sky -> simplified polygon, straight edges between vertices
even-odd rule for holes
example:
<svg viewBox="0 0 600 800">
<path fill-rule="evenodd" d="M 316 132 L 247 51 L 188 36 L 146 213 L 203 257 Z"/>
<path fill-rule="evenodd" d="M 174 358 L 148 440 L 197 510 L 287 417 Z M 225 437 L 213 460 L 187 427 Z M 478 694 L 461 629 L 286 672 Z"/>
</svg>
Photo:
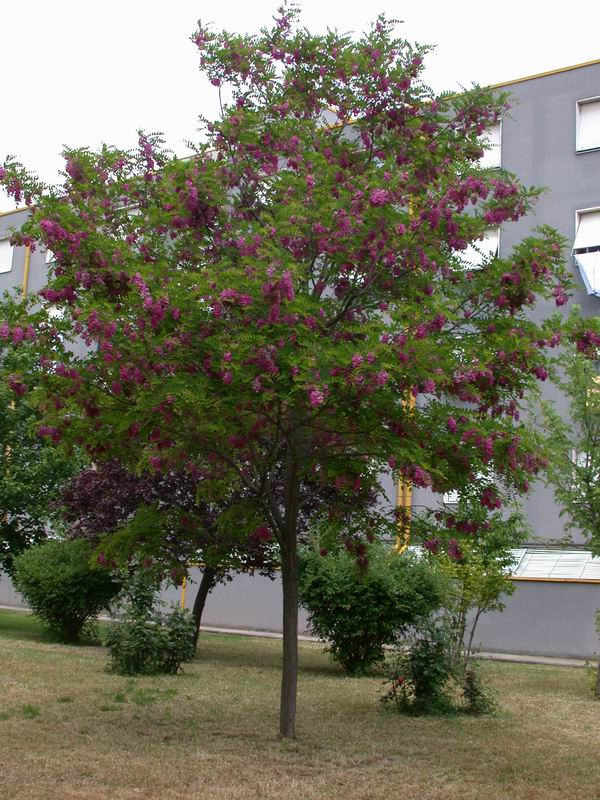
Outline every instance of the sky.
<svg viewBox="0 0 600 800">
<path fill-rule="evenodd" d="M 122 147 L 134 146 L 138 129 L 163 132 L 170 148 L 182 156 L 189 152 L 184 142 L 198 138 L 198 115 L 216 116 L 216 93 L 198 69 L 198 53 L 190 39 L 199 19 L 217 29 L 253 33 L 270 22 L 279 0 L 221 0 L 212 4 L 198 0 L 58 0 L 5 0 L 0 10 L 0 73 L 2 80 L 0 119 L 0 163 L 11 153 L 47 182 L 55 182 L 62 165 L 60 152 L 63 145 L 97 147 L 103 142 Z M 345 32 L 363 32 L 380 11 L 404 22 L 398 26 L 399 35 L 411 41 L 436 45 L 426 60 L 425 80 L 436 90 L 454 90 L 474 83 L 491 84 L 600 58 L 600 8 L 597 1 L 583 0 L 574 7 L 558 4 L 554 13 L 547 0 L 506 0 L 494 4 L 471 0 L 431 0 L 411 3 L 380 0 L 352 4 L 349 0 L 304 0 L 301 4 L 303 25 L 319 33 L 330 27 Z M 0 211 L 14 208 L 12 201 L 0 195 Z"/>
</svg>

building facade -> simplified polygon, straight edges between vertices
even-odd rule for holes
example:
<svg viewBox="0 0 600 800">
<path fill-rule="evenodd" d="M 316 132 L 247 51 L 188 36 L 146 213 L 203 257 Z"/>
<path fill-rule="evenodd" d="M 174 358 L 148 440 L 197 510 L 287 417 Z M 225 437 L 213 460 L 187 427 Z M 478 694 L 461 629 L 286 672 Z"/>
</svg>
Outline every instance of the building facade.
<svg viewBox="0 0 600 800">
<path fill-rule="evenodd" d="M 511 110 L 501 124 L 487 134 L 492 147 L 483 158 L 485 166 L 503 168 L 517 175 L 524 184 L 545 188 L 532 213 L 515 223 L 489 230 L 484 242 L 466 251 L 464 259 L 475 266 L 482 253 L 505 255 L 540 223 L 554 227 L 570 245 L 566 254 L 577 287 L 573 299 L 588 317 L 600 312 L 600 60 L 499 84 L 494 88 L 511 94 Z M 551 489 L 538 482 L 522 502 L 533 532 L 532 541 L 519 553 L 513 576 L 517 588 L 502 614 L 489 614 L 481 619 L 477 638 L 482 649 L 564 656 L 592 656 L 600 647 L 595 627 L 595 613 L 600 604 L 600 563 L 585 550 L 583 537 L 575 535 L 572 549 L 566 550 L 556 544 L 565 537 L 563 523 Z M 277 581 L 242 575 L 226 586 L 218 586 L 208 600 L 204 618 L 207 625 L 268 630 L 279 630 L 281 614 L 281 592 Z M 0 290 L 11 289 L 25 294 L 38 292 L 46 280 L 48 255 L 42 249 L 12 248 L 6 237 L 26 219 L 27 210 L 0 214 Z M 430 506 L 442 501 L 427 490 L 396 487 L 389 479 L 385 487 L 389 502 Z M 554 386 L 546 383 L 544 393 L 567 418 L 567 401 Z M 533 312 L 543 318 L 556 310 L 542 300 Z M 194 588 L 189 587 L 182 599 L 188 606 L 193 600 Z M 5 590 L 0 583 L 0 604 L 10 593 L 5 581 Z M 304 614 L 299 626 L 306 627 Z"/>
</svg>

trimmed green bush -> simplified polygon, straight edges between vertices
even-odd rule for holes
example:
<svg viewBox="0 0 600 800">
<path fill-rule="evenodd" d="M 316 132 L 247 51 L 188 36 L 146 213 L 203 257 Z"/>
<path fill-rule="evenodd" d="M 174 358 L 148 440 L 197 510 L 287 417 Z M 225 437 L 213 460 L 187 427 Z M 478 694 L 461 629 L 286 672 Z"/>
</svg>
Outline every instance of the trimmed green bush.
<svg viewBox="0 0 600 800">
<path fill-rule="evenodd" d="M 300 557 L 300 602 L 307 609 L 311 631 L 320 638 L 329 642 L 328 648 L 334 658 L 351 675 L 361 674 L 384 659 L 384 646 L 394 644 L 404 630 L 439 607 L 443 598 L 443 585 L 434 570 L 423 560 L 419 560 L 408 554 L 400 554 L 374 542 L 367 550 L 368 562 L 366 566 L 357 565 L 355 557 L 343 550 L 322 556 L 314 549 L 307 550 Z"/>
<path fill-rule="evenodd" d="M 91 565 L 92 547 L 86 539 L 71 540 L 51 540 L 30 548 L 15 559 L 13 582 L 18 591 L 22 594 L 35 615 L 44 623 L 54 637 L 65 643 L 78 643 L 85 623 L 95 618 L 100 611 L 107 608 L 120 589 L 120 583 L 108 570 Z"/>
<path fill-rule="evenodd" d="M 112 671 L 122 675 L 176 674 L 184 661 L 192 660 L 195 653 L 194 639 L 195 627 L 194 620 L 190 612 L 179 607 L 173 607 L 167 615 L 161 615 L 157 609 L 156 588 L 149 576 L 140 573 L 133 576 L 124 593 L 125 616 L 111 627 L 106 641 L 110 654 Z"/>
</svg>

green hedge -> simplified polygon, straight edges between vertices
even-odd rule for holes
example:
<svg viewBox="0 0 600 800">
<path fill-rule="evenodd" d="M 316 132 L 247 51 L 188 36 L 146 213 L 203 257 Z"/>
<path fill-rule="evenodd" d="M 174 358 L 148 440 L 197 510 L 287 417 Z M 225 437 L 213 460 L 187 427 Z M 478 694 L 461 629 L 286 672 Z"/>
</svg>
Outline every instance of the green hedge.
<svg viewBox="0 0 600 800">
<path fill-rule="evenodd" d="M 82 629 L 86 622 L 96 617 L 100 611 L 107 608 L 120 589 L 120 583 L 109 571 L 92 565 L 92 547 L 86 539 L 72 540 L 52 540 L 32 547 L 15 559 L 13 582 L 18 591 L 23 595 L 33 612 L 48 628 L 54 637 L 66 643 L 78 643 Z"/>
<path fill-rule="evenodd" d="M 429 614 L 441 605 L 444 593 L 442 580 L 425 561 L 387 549 L 382 544 L 372 544 L 368 550 L 368 565 L 359 568 L 354 557 L 344 550 L 323 556 L 313 549 L 302 552 L 300 559 L 300 602 L 307 609 L 311 631 L 320 638 L 329 642 L 329 651 L 349 674 L 360 674 L 384 659 L 384 646 L 394 644 L 404 630 Z"/>
</svg>

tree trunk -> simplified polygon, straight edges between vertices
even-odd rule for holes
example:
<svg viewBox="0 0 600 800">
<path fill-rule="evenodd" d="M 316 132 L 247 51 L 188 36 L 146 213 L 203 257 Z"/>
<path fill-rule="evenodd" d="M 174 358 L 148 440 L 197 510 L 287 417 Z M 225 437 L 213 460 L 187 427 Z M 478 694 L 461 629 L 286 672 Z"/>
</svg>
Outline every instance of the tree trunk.
<svg viewBox="0 0 600 800">
<path fill-rule="evenodd" d="M 286 531 L 285 538 L 282 548 L 282 579 L 283 601 L 283 648 L 279 735 L 283 738 L 293 738 L 295 734 L 295 726 L 298 664 L 298 574 L 296 529 Z"/>
<path fill-rule="evenodd" d="M 465 658 L 464 660 L 465 666 L 467 665 L 471 656 L 472 647 L 476 628 L 480 617 L 482 613 L 482 608 L 478 606 L 474 620 L 471 627 L 468 643 L 465 650 Z"/>
<path fill-rule="evenodd" d="M 203 573 L 199 588 L 193 606 L 193 616 L 195 624 L 194 639 L 194 648 L 196 648 L 198 640 L 202 616 L 208 594 L 216 583 L 216 570 L 210 567 L 205 567 Z"/>
<path fill-rule="evenodd" d="M 294 738 L 296 709 L 298 661 L 298 574 L 297 529 L 300 487 L 298 472 L 298 448 L 300 440 L 300 430 L 296 429 L 292 434 L 286 451 L 285 462 L 284 495 L 284 519 L 280 537 L 282 578 L 283 610 L 282 677 L 281 686 L 279 734 L 281 738 Z"/>
</svg>

